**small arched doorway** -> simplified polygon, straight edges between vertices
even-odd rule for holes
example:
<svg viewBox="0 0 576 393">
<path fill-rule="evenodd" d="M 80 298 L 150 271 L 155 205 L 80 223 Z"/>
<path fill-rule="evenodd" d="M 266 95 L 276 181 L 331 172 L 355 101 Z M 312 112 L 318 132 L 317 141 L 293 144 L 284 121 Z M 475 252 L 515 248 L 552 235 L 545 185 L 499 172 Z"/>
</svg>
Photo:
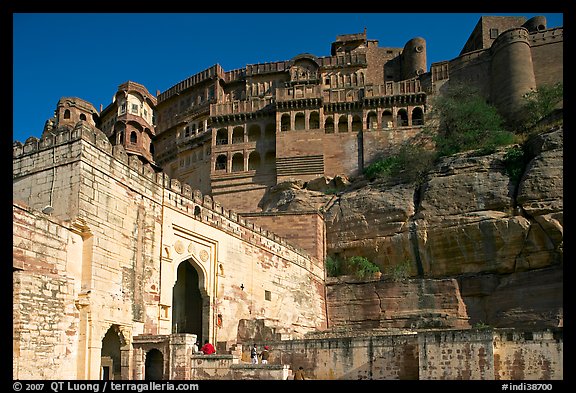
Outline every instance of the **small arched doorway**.
<svg viewBox="0 0 576 393">
<path fill-rule="evenodd" d="M 188 259 L 179 264 L 177 271 L 177 279 L 173 289 L 173 300 L 172 329 L 172 333 L 185 333 L 196 334 L 198 338 L 202 337 L 202 322 L 203 302 L 202 295 L 200 291 L 200 284 L 199 275 L 196 269 L 192 265 Z"/>
<path fill-rule="evenodd" d="M 108 330 L 102 341 L 101 356 L 101 378 L 104 380 L 121 380 L 121 351 L 120 353 L 121 342 L 118 333 L 118 325 L 112 325 Z"/>
<path fill-rule="evenodd" d="M 152 349 L 146 353 L 145 368 L 145 380 L 163 380 L 163 365 L 164 361 L 162 352 L 157 349 Z"/>
</svg>

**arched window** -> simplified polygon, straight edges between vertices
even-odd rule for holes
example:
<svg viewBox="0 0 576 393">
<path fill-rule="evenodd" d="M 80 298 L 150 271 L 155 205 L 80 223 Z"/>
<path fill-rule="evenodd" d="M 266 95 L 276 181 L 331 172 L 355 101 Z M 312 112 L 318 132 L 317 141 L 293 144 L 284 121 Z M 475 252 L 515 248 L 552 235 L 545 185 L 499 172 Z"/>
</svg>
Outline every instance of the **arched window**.
<svg viewBox="0 0 576 393">
<path fill-rule="evenodd" d="M 130 141 L 131 143 L 136 144 L 137 142 L 137 133 L 134 131 L 132 131 L 130 135 Z"/>
<path fill-rule="evenodd" d="M 408 124 L 408 118 L 407 111 L 404 109 L 400 109 L 397 113 L 397 125 L 400 126 L 407 126 Z"/>
<path fill-rule="evenodd" d="M 259 125 L 257 124 L 252 124 L 249 129 L 248 134 L 248 139 L 250 142 L 254 142 L 260 139 L 261 134 L 261 130 Z"/>
<path fill-rule="evenodd" d="M 235 153 L 232 158 L 232 172 L 239 172 L 244 170 L 244 158 L 242 153 Z"/>
<path fill-rule="evenodd" d="M 412 112 L 412 125 L 423 125 L 424 123 L 423 113 L 422 108 L 418 107 L 415 107 Z"/>
<path fill-rule="evenodd" d="M 218 129 L 216 137 L 216 145 L 224 145 L 228 144 L 228 130 L 225 128 L 220 128 L 222 129 Z"/>
<path fill-rule="evenodd" d="M 348 120 L 346 115 L 341 115 L 338 122 L 338 132 L 348 132 Z"/>
<path fill-rule="evenodd" d="M 223 154 L 221 154 L 216 158 L 215 169 L 217 171 L 226 171 L 227 167 L 227 156 Z"/>
<path fill-rule="evenodd" d="M 283 114 L 281 118 L 281 129 L 282 131 L 286 131 L 290 130 L 290 115 L 288 114 Z"/>
<path fill-rule="evenodd" d="M 254 152 L 251 152 L 248 158 L 248 170 L 255 170 L 259 169 L 260 165 L 260 154 L 256 151 L 252 151 Z"/>
<path fill-rule="evenodd" d="M 393 118 L 392 113 L 388 110 L 387 110 L 383 112 L 382 117 L 382 128 L 392 128 L 393 126 Z"/>
<path fill-rule="evenodd" d="M 305 118 L 304 113 L 300 112 L 296 114 L 295 119 L 295 130 L 304 130 L 305 128 Z"/>
<path fill-rule="evenodd" d="M 70 110 L 68 109 L 67 108 L 64 112 L 64 119 L 70 119 Z"/>
<path fill-rule="evenodd" d="M 373 130 L 377 129 L 378 125 L 377 120 L 377 114 L 373 111 L 372 111 L 368 113 L 367 120 L 367 125 L 368 129 Z"/>
<path fill-rule="evenodd" d="M 334 122 L 332 118 L 333 117 L 328 117 L 325 122 L 324 129 L 325 129 L 325 133 L 333 133 L 335 132 L 334 127 Z"/>
<path fill-rule="evenodd" d="M 240 126 L 238 126 L 233 129 L 232 138 L 232 143 L 243 143 L 244 141 L 244 128 Z"/>
<path fill-rule="evenodd" d="M 356 115 L 353 116 L 352 125 L 352 131 L 354 132 L 358 132 L 362 130 L 362 120 L 360 116 Z"/>
<path fill-rule="evenodd" d="M 310 115 L 309 121 L 309 125 L 310 129 L 319 129 L 320 127 L 320 121 L 318 112 L 312 112 Z"/>
<path fill-rule="evenodd" d="M 80 120 L 85 121 L 86 121 L 86 115 L 84 114 L 80 114 Z"/>
</svg>

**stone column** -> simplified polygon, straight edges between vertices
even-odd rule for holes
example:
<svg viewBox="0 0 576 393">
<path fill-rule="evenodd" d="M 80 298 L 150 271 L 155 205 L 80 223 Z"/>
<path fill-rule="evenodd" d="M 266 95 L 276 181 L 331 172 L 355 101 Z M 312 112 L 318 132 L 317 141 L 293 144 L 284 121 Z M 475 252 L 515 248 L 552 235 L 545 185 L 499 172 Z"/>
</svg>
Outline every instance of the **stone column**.
<svg viewBox="0 0 576 393">
<path fill-rule="evenodd" d="M 192 366 L 191 357 L 193 353 L 193 344 L 197 341 L 197 336 L 194 334 L 180 333 L 182 334 L 172 334 L 169 341 L 170 349 L 170 363 L 169 378 L 176 380 L 186 380 L 191 379 L 191 368 Z"/>
</svg>

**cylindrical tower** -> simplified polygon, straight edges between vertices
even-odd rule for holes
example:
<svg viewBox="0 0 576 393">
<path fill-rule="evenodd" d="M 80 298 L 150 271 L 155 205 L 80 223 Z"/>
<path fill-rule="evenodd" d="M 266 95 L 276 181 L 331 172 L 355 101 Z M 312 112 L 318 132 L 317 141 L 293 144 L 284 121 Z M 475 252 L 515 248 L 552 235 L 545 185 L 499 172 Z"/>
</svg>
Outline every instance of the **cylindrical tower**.
<svg viewBox="0 0 576 393">
<path fill-rule="evenodd" d="M 491 84 L 490 89 L 492 102 L 507 120 L 516 120 L 520 118 L 522 108 L 524 104 L 523 95 L 536 88 L 536 84 L 530 45 L 528 39 L 530 34 L 526 28 L 521 27 L 507 30 L 500 35 L 494 42 L 491 48 L 492 52 L 491 71 Z"/>
<path fill-rule="evenodd" d="M 547 21 L 545 16 L 535 16 L 527 21 L 521 26 L 525 28 L 531 33 L 546 30 Z"/>
<path fill-rule="evenodd" d="M 408 79 L 413 78 L 426 72 L 426 42 L 423 38 L 417 37 L 407 42 L 402 53 L 402 79 Z"/>
</svg>

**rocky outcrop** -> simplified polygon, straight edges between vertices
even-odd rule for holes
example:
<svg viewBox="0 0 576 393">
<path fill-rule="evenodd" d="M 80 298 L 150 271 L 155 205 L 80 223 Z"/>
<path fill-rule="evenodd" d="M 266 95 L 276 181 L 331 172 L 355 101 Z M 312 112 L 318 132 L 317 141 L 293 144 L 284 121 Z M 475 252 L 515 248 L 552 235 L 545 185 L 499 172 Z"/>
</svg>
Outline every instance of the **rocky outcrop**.
<svg viewBox="0 0 576 393">
<path fill-rule="evenodd" d="M 529 161 L 518 185 L 507 176 L 505 164 L 506 148 L 484 157 L 465 153 L 443 158 L 428 174 L 426 181 L 418 188 L 411 184 L 396 184 L 389 182 L 374 182 L 340 193 L 325 206 L 327 254 L 340 257 L 364 256 L 378 265 L 386 278 L 388 273 L 401 264 L 409 264 L 411 278 L 432 279 L 457 278 L 462 284 L 462 298 L 466 305 L 471 323 L 484 323 L 496 327 L 526 326 L 543 327 L 558 326 L 562 318 L 563 204 L 563 128 L 558 128 L 534 137 L 524 145 Z M 318 192 L 306 190 L 307 194 L 296 192 L 293 198 L 299 205 L 319 206 Z M 372 315 L 370 301 L 366 298 L 367 315 Z M 288 201 L 282 208 L 290 209 Z"/>
<path fill-rule="evenodd" d="M 348 277 L 340 277 L 327 279 L 327 297 L 329 326 L 333 329 L 345 328 L 354 329 L 392 329 L 457 328 L 461 329 L 470 327 L 464 303 L 461 297 L 458 282 L 454 279 L 437 280 L 433 279 L 423 279 L 396 281 L 375 280 L 363 283 Z"/>
</svg>

